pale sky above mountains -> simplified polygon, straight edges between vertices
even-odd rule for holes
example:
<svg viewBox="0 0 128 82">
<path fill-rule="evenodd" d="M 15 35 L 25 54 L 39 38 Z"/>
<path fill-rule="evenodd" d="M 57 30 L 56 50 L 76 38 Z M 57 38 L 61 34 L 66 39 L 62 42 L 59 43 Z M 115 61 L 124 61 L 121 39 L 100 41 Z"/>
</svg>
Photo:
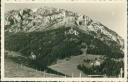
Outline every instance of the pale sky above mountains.
<svg viewBox="0 0 128 82">
<path fill-rule="evenodd" d="M 122 3 L 18 3 L 20 4 L 16 3 L 17 4 L 13 3 L 7 3 L 9 4 L 5 4 L 5 12 L 9 11 L 10 10 L 17 9 L 32 8 L 30 9 L 39 8 L 44 6 L 48 6 L 51 7 L 64 9 L 68 10 L 82 14 L 86 15 L 93 19 L 94 20 L 96 20 L 100 22 L 109 28 L 113 30 L 118 33 L 118 34 L 124 38 L 126 35 L 127 28 L 125 23 L 126 23 L 125 21 L 126 15 L 125 17 L 126 12 L 124 12 L 125 10 L 125 5 Z"/>
</svg>

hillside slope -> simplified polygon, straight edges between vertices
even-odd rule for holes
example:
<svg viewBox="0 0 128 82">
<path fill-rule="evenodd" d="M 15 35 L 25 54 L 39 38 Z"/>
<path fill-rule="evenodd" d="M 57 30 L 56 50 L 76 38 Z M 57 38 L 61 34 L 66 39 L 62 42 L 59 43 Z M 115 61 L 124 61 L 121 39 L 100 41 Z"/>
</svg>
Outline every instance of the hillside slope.
<svg viewBox="0 0 128 82">
<path fill-rule="evenodd" d="M 15 77 L 42 77 L 40 78 L 45 77 L 62 77 L 62 75 L 53 74 L 51 73 L 47 73 L 46 69 L 45 71 L 41 71 L 37 69 L 33 69 L 33 68 L 27 66 L 27 64 L 30 64 L 26 62 L 28 61 L 24 61 L 24 59 L 22 59 L 23 55 L 21 58 L 21 54 L 17 52 L 13 52 L 7 51 L 10 53 L 5 55 L 6 56 L 5 59 L 5 77 L 10 77 L 8 78 Z M 15 59 L 23 62 L 18 62 L 17 60 L 17 63 L 14 59 L 17 58 Z"/>
<path fill-rule="evenodd" d="M 45 71 L 45 73 L 42 71 L 35 70 L 31 68 L 27 67 L 23 65 L 21 65 L 12 61 L 11 59 L 5 59 L 5 77 L 10 77 L 8 78 L 14 77 L 12 78 L 17 77 L 41 77 L 41 78 L 45 76 L 46 77 L 63 77 L 58 75 L 47 73 Z"/>
</svg>

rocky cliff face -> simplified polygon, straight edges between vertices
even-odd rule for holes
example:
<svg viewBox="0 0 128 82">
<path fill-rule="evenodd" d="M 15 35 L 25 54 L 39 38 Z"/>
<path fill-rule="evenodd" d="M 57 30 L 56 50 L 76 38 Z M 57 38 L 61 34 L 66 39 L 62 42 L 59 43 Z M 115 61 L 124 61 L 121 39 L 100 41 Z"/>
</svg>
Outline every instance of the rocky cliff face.
<svg viewBox="0 0 128 82">
<path fill-rule="evenodd" d="M 10 11 L 5 14 L 5 32 L 12 32 L 16 33 L 21 32 L 33 32 L 50 30 L 60 28 L 64 26 L 66 28 L 70 27 L 73 28 L 80 30 L 79 32 L 81 32 L 89 34 L 94 36 L 94 38 L 98 38 L 99 39 L 109 46 L 118 47 L 122 50 L 124 46 L 124 42 L 122 38 L 115 32 L 111 30 L 99 22 L 94 21 L 90 18 L 88 16 L 82 15 L 69 11 L 62 9 L 58 9 L 45 7 L 43 8 L 36 9 L 32 9 L 14 10 Z M 74 33 L 75 35 L 75 32 Z"/>
</svg>

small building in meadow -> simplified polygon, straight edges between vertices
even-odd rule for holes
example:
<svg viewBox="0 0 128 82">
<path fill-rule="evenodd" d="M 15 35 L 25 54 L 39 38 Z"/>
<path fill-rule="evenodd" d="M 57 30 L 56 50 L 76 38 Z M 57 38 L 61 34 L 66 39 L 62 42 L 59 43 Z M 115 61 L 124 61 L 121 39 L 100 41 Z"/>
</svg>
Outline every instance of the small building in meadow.
<svg viewBox="0 0 128 82">
<path fill-rule="evenodd" d="M 97 60 L 95 60 L 89 64 L 92 66 L 100 66 L 101 64 L 101 62 L 100 61 L 96 59 Z"/>
</svg>

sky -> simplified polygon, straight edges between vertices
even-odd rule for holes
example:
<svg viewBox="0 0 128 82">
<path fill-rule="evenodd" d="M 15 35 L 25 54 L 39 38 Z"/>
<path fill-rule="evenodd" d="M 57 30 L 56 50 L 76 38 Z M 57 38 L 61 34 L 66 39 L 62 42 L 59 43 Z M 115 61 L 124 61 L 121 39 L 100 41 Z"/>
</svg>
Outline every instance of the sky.
<svg viewBox="0 0 128 82">
<path fill-rule="evenodd" d="M 126 34 L 126 28 L 128 28 L 124 25 L 126 25 L 125 18 L 126 18 L 125 13 L 125 7 L 124 3 L 120 3 L 122 2 L 118 3 L 6 3 L 5 6 L 5 12 L 10 11 L 8 10 L 18 9 L 31 8 L 29 9 L 39 8 L 44 6 L 48 6 L 51 7 L 64 9 L 79 13 L 80 14 L 86 15 L 93 19 L 94 20 L 101 22 L 101 23 L 111 29 L 116 32 L 121 36 L 124 38 Z"/>
</svg>

